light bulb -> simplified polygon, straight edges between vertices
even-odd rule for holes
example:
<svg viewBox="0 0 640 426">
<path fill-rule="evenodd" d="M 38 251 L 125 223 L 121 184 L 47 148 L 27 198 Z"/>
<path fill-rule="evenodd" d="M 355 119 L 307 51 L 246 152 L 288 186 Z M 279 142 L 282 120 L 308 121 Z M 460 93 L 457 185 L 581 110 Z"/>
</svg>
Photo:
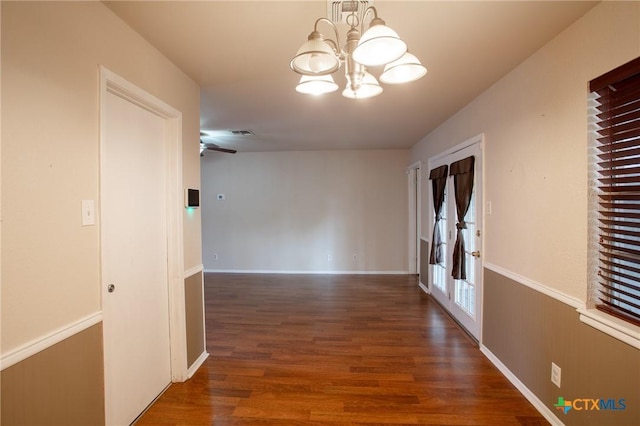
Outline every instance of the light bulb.
<svg viewBox="0 0 640 426">
<path fill-rule="evenodd" d="M 314 53 L 310 56 L 309 61 L 309 67 L 312 71 L 317 73 L 318 72 L 323 69 L 323 67 L 326 63 L 325 59 L 324 61 L 323 55 L 319 55 Z"/>
</svg>

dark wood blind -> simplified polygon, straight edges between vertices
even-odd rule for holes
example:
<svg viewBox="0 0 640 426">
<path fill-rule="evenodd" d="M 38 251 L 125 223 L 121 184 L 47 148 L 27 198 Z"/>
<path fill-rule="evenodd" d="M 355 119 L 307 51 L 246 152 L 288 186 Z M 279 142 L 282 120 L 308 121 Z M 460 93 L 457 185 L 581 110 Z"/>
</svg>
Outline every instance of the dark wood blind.
<svg viewBox="0 0 640 426">
<path fill-rule="evenodd" d="M 597 126 L 597 137 L 599 217 L 599 302 L 597 308 L 640 326 L 640 57 L 590 82 L 590 89 L 597 104 L 598 113 L 595 118 Z"/>
</svg>

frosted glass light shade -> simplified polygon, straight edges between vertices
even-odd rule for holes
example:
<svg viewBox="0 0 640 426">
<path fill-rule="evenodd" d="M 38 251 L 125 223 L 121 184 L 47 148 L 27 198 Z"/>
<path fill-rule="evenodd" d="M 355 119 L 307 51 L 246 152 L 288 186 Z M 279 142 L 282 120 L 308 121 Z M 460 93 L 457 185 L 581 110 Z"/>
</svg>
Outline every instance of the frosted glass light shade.
<svg viewBox="0 0 640 426">
<path fill-rule="evenodd" d="M 347 85 L 345 89 L 342 93 L 345 97 L 352 99 L 363 99 L 373 97 L 378 95 L 382 93 L 383 89 L 378 83 L 374 76 L 367 72 L 366 72 L 362 79 L 359 87 L 353 90 L 350 83 L 349 78 L 347 78 Z"/>
<path fill-rule="evenodd" d="M 396 32 L 382 23 L 379 23 L 370 27 L 363 35 L 359 41 L 358 45 L 353 52 L 352 57 L 356 62 L 366 66 L 380 66 L 394 61 L 400 58 L 407 50 L 407 46 L 405 42 L 401 40 Z"/>
<path fill-rule="evenodd" d="M 309 36 L 308 41 L 303 44 L 299 49 L 295 57 L 291 60 L 290 65 L 291 69 L 296 72 L 303 75 L 317 76 L 330 74 L 336 71 L 340 66 L 340 62 L 332 48 L 322 37 L 319 33 L 315 32 Z"/>
<path fill-rule="evenodd" d="M 307 76 L 303 75 L 301 78 L 299 83 L 296 87 L 296 91 L 303 94 L 320 95 L 332 92 L 338 89 L 338 85 L 334 81 L 331 75 L 317 76 Z"/>
<path fill-rule="evenodd" d="M 383 83 L 392 84 L 399 84 L 414 81 L 424 76 L 427 72 L 427 70 L 414 55 L 407 52 L 399 59 L 386 65 L 380 79 Z"/>
</svg>

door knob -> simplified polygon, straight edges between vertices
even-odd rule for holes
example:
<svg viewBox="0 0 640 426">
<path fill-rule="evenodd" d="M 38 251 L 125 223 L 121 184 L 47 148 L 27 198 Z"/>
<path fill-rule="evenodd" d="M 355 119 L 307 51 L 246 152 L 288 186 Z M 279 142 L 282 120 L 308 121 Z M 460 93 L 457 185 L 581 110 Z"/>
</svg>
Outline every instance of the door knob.
<svg viewBox="0 0 640 426">
<path fill-rule="evenodd" d="M 480 258 L 480 251 L 473 251 L 471 254 L 473 257 Z"/>
<path fill-rule="evenodd" d="M 107 288 L 107 289 L 109 293 L 113 293 L 115 290 L 115 285 L 113 284 L 109 284 Z"/>
</svg>

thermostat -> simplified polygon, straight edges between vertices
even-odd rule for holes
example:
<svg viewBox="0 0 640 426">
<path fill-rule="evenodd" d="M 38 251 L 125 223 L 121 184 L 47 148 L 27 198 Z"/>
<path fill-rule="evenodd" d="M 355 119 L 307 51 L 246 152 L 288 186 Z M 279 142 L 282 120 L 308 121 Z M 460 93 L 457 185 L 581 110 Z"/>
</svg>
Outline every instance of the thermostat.
<svg viewBox="0 0 640 426">
<path fill-rule="evenodd" d="M 185 188 L 185 207 L 188 208 L 198 208 L 200 205 L 200 198 L 199 191 L 200 190 L 196 189 L 187 188 L 186 190 Z"/>
</svg>

